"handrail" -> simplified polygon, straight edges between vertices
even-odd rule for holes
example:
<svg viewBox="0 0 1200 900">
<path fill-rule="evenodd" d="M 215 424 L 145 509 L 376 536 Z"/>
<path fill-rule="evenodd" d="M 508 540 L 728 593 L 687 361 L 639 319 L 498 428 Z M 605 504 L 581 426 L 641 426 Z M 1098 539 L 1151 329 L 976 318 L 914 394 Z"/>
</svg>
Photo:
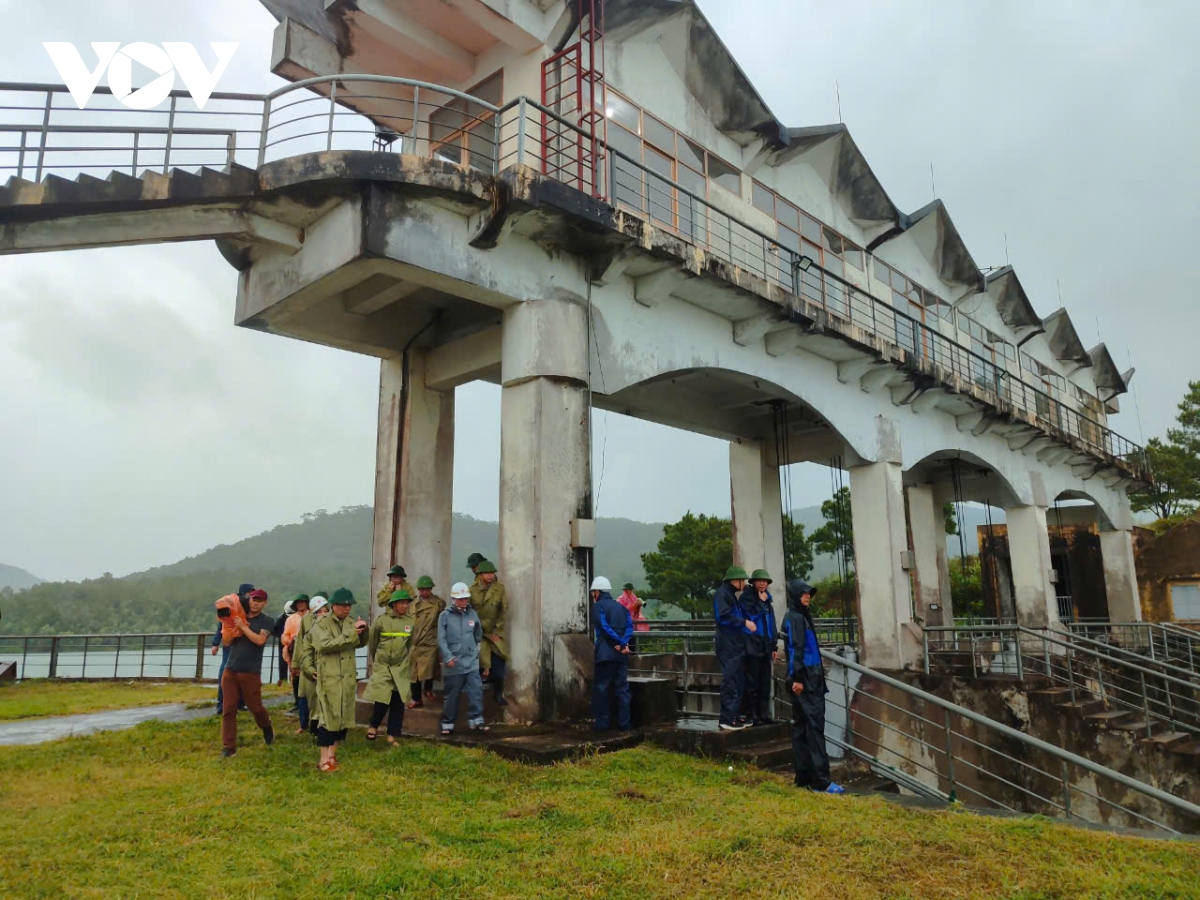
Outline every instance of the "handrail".
<svg viewBox="0 0 1200 900">
<path fill-rule="evenodd" d="M 1093 651 L 1097 654 L 1124 664 L 1129 661 L 1119 656 L 1110 656 L 1105 651 L 1144 658 L 1144 654 L 1118 645 L 1095 640 L 1084 635 L 1072 633 L 1070 642 L 1091 645 L 1105 649 Z M 1193 670 L 1178 666 L 1166 661 L 1155 659 L 1156 670 L 1144 669 L 1137 663 L 1127 663 L 1137 670 L 1157 673 L 1162 670 L 1170 670 L 1179 674 L 1173 677 L 1185 679 L 1197 677 L 1198 673 Z M 1200 681 L 1192 681 L 1193 686 L 1200 687 Z"/>
<path fill-rule="evenodd" d="M 1181 679 L 1169 674 L 1134 663 L 1112 657 L 1098 652 L 1087 647 L 1080 648 L 1070 641 L 1055 636 L 1046 631 L 1039 631 L 1023 626 L 1018 626 L 1019 632 L 1035 637 L 1040 640 L 1066 648 L 1081 651 L 1086 655 L 1105 660 L 1140 673 L 1151 675 L 1159 679 L 1194 690 L 1197 686 L 1196 682 Z"/>
<path fill-rule="evenodd" d="M 1186 814 L 1200 818 L 1200 806 L 1063 749 L 944 699 L 880 672 L 861 665 L 822 648 L 821 655 L 828 662 L 848 668 L 909 695 L 953 713 L 1018 743 L 1045 753 L 1054 758 L 1115 782 Z"/>
</svg>

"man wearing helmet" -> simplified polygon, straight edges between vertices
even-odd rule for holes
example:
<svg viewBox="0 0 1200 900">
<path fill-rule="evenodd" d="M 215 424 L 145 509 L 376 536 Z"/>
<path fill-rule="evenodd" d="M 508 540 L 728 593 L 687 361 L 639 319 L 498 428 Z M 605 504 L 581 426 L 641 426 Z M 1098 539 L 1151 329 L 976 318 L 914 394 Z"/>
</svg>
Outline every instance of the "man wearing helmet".
<svg viewBox="0 0 1200 900">
<path fill-rule="evenodd" d="M 598 575 L 591 584 L 592 610 L 592 632 L 595 649 L 594 658 L 593 700 L 594 727 L 598 730 L 606 730 L 611 727 L 611 714 L 612 700 L 615 695 L 617 710 L 617 727 L 624 731 L 631 729 L 631 697 L 628 682 L 629 644 L 633 634 L 633 623 L 628 611 L 612 597 L 610 581 L 605 577 Z"/>
</svg>

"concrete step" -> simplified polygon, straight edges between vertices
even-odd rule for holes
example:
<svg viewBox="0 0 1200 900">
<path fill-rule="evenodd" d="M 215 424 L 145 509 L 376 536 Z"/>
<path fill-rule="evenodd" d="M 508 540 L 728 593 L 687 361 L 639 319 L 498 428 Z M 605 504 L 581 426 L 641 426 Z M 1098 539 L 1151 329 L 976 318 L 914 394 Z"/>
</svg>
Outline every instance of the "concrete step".
<svg viewBox="0 0 1200 900">
<path fill-rule="evenodd" d="M 1171 749 L 1187 743 L 1193 740 L 1195 736 L 1184 732 L 1166 731 L 1151 736 L 1142 740 L 1142 743 L 1148 746 L 1164 749 Z"/>
<path fill-rule="evenodd" d="M 1069 701 L 1071 693 L 1071 689 L 1064 687 L 1048 687 L 1034 690 L 1030 692 L 1030 696 L 1047 698 L 1053 700 L 1057 700 L 1065 698 Z"/>
<path fill-rule="evenodd" d="M 1136 732 L 1144 734 L 1150 731 L 1150 736 L 1152 736 L 1153 729 L 1159 725 L 1155 722 L 1148 722 L 1144 719 L 1140 718 L 1132 718 L 1128 720 L 1121 720 L 1114 722 L 1110 722 L 1109 727 L 1115 731 Z"/>
<path fill-rule="evenodd" d="M 1105 711 L 1085 715 L 1083 719 L 1103 726 L 1112 727 L 1123 722 L 1128 722 L 1133 720 L 1134 714 L 1130 712 L 1122 710 L 1107 710 Z"/>
<path fill-rule="evenodd" d="M 1200 741 L 1193 741 L 1177 744 L 1168 748 L 1168 752 L 1178 755 L 1190 757 L 1200 762 Z"/>
<path fill-rule="evenodd" d="M 82 189 L 76 181 L 70 180 L 52 174 L 46 176 L 43 181 L 43 190 L 41 202 L 45 204 L 70 203 L 75 201 L 82 195 Z"/>
<path fill-rule="evenodd" d="M 756 743 L 733 749 L 730 753 L 730 757 L 766 769 L 791 770 L 793 765 L 793 751 L 790 737 L 762 743 Z"/>
<path fill-rule="evenodd" d="M 1103 701 L 1092 699 L 1079 699 L 1074 701 L 1069 701 L 1055 704 L 1056 707 L 1076 716 L 1085 717 L 1105 710 Z"/>
<path fill-rule="evenodd" d="M 12 175 L 0 191 L 0 206 L 16 206 L 35 205 L 41 202 L 43 192 L 43 188 L 41 184 L 18 177 Z"/>
<path fill-rule="evenodd" d="M 672 724 L 665 724 L 649 727 L 644 731 L 647 740 L 666 749 L 715 758 L 728 758 L 735 749 L 757 744 L 763 744 L 782 740 L 789 735 L 788 725 L 784 723 L 748 728 L 731 732 L 718 731 L 716 718 L 685 717 Z"/>
</svg>

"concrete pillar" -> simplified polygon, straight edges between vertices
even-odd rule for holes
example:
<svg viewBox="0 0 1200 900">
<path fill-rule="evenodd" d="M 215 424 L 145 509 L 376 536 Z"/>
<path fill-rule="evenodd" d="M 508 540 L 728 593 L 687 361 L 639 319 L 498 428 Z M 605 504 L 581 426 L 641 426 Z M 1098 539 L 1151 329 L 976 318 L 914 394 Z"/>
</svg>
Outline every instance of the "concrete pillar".
<svg viewBox="0 0 1200 900">
<path fill-rule="evenodd" d="M 912 567 L 915 616 L 928 626 L 953 625 L 952 599 L 948 588 L 949 578 L 944 518 L 934 485 L 920 484 L 907 487 L 909 526 L 912 542 Z"/>
<path fill-rule="evenodd" d="M 507 684 L 510 718 L 531 721 L 572 712 L 587 696 L 580 672 L 591 672 L 586 633 L 588 549 L 572 547 L 572 520 L 591 520 L 589 412 L 588 408 L 586 307 L 570 300 L 531 300 L 505 311 L 502 329 L 502 395 L 499 556 L 500 578 L 509 590 L 509 674 Z M 562 646 L 565 635 L 581 637 Z"/>
<path fill-rule="evenodd" d="M 1131 531 L 1126 530 L 1100 530 L 1100 546 L 1104 572 L 1109 619 L 1113 622 L 1133 622 L 1142 620 Z"/>
<path fill-rule="evenodd" d="M 1018 624 L 1033 628 L 1059 626 L 1055 586 L 1051 580 L 1052 566 L 1045 506 L 1031 505 L 1006 508 L 1007 531 L 1013 583 L 1013 594 Z"/>
<path fill-rule="evenodd" d="M 413 350 L 408 357 L 408 390 L 404 391 L 405 375 L 403 358 L 381 360 L 371 584 L 371 618 L 379 611 L 373 597 L 386 579 L 386 571 L 397 562 L 405 567 L 413 583 L 420 574 L 430 574 L 444 597 L 450 586 L 454 439 L 454 391 L 429 391 L 425 386 L 425 354 Z"/>
<path fill-rule="evenodd" d="M 744 440 L 731 443 L 729 458 L 733 531 L 733 562 L 749 572 L 757 568 L 766 568 L 776 583 L 774 594 L 779 594 L 779 587 L 785 581 L 782 516 L 779 472 L 769 448 L 761 441 Z"/>
<path fill-rule="evenodd" d="M 904 503 L 900 465 L 892 462 L 878 462 L 850 468 L 851 507 L 854 536 L 854 561 L 857 580 L 859 621 L 863 658 L 866 665 L 887 669 L 898 669 L 915 663 L 920 653 L 920 646 L 911 629 L 911 595 L 909 579 L 903 568 L 901 555 L 907 548 Z"/>
</svg>

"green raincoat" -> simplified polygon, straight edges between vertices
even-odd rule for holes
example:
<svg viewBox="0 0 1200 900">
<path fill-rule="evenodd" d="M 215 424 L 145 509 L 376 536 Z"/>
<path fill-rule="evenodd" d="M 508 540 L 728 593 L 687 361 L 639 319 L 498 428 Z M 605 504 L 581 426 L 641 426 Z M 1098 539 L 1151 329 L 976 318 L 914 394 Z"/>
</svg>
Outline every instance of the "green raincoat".
<svg viewBox="0 0 1200 900">
<path fill-rule="evenodd" d="M 507 660 L 509 656 L 506 639 L 506 624 L 508 605 L 506 587 L 497 580 L 487 587 L 480 580 L 470 588 L 472 608 L 478 613 L 485 638 L 480 648 L 480 670 L 491 669 L 491 657 L 493 649 Z M 498 637 L 498 641 L 491 640 L 493 633 Z"/>
<path fill-rule="evenodd" d="M 317 714 L 320 725 L 329 731 L 340 731 L 354 725 L 357 681 L 355 650 L 367 642 L 367 633 L 359 635 L 354 626 L 355 618 L 349 615 L 343 620 L 331 613 L 323 618 L 312 628 L 309 639 L 316 653 L 318 679 L 316 683 Z"/>
<path fill-rule="evenodd" d="M 411 644 L 415 627 L 414 617 L 410 614 L 398 615 L 393 608 L 376 618 L 370 629 L 368 646 L 372 662 L 371 675 L 362 697 L 366 702 L 389 703 L 393 691 L 398 691 L 402 701 L 406 704 L 412 700 L 409 673 Z"/>
<path fill-rule="evenodd" d="M 379 606 L 385 608 L 387 607 L 393 594 L 398 591 L 406 591 L 411 599 L 418 596 L 417 591 L 405 578 L 397 585 L 393 585 L 390 578 L 377 593 L 377 601 Z"/>
<path fill-rule="evenodd" d="M 411 644 L 410 668 L 411 680 L 415 682 L 434 678 L 438 651 L 437 629 L 438 617 L 446 607 L 445 601 L 434 593 L 429 600 L 415 599 L 410 605 L 409 609 L 415 624 Z"/>
<path fill-rule="evenodd" d="M 311 706 L 316 701 L 316 683 L 313 679 L 317 672 L 316 654 L 311 641 L 311 634 L 313 623 L 320 620 L 311 613 L 302 618 L 292 650 L 292 665 L 300 675 L 298 683 L 298 695 L 308 700 Z M 311 712 L 315 716 L 315 707 Z"/>
</svg>

